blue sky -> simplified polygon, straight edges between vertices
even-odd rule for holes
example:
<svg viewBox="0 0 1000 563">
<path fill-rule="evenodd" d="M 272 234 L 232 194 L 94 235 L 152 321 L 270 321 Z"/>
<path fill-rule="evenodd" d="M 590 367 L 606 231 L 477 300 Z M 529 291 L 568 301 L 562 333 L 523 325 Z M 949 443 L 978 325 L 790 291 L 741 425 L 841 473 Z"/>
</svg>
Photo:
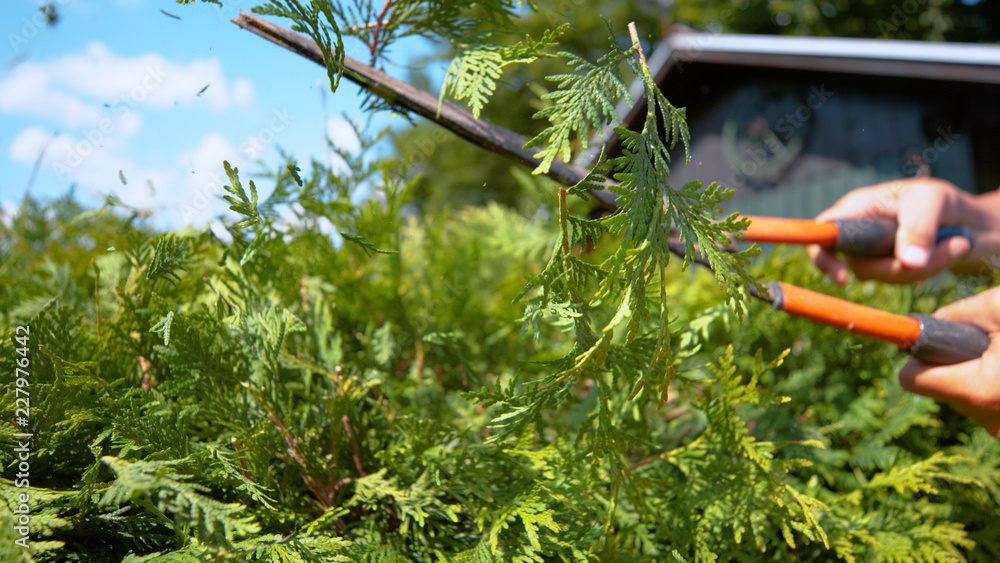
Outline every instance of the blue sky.
<svg viewBox="0 0 1000 563">
<path fill-rule="evenodd" d="M 325 133 L 343 149 L 357 147 L 357 141 L 341 114 L 361 120 L 359 89 L 345 79 L 336 93 L 330 93 L 325 69 L 239 28 L 228 20 L 257 3 L 250 0 L 224 1 L 223 8 L 210 4 L 179 5 L 169 0 L 54 0 L 60 17 L 56 27 L 44 25 L 35 1 L 5 1 L 0 4 L 0 187 L 0 201 L 8 214 L 23 197 L 30 181 L 32 197 L 50 198 L 63 194 L 75 183 L 78 200 L 98 206 L 109 192 L 131 205 L 154 211 L 154 223 L 161 227 L 202 226 L 227 209 L 218 196 L 225 181 L 222 165 L 224 158 L 244 172 L 259 170 L 258 159 L 271 168 L 279 162 L 278 147 L 303 162 L 313 158 L 331 162 L 337 160 L 326 148 Z M 428 44 L 411 42 L 404 47 L 408 56 L 429 51 Z M 32 183 L 32 171 L 44 146 L 44 156 Z M 364 59 L 363 47 L 356 45 L 347 51 Z M 387 72 L 401 77 L 406 69 L 389 67 Z M 271 190 L 264 181 L 259 187 L 262 198 Z M 383 114 L 381 125 L 391 123 L 391 117 Z M 161 9 L 182 19 L 168 18 Z M 320 91 L 326 90 L 325 108 Z M 128 184 L 121 183 L 120 170 Z"/>
</svg>

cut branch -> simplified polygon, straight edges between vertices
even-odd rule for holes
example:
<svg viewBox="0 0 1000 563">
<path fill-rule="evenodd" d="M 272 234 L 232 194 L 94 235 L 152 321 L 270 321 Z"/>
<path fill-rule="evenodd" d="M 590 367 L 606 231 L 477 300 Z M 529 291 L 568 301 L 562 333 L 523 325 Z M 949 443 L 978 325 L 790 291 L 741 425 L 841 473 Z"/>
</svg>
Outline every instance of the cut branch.
<svg viewBox="0 0 1000 563">
<path fill-rule="evenodd" d="M 524 149 L 527 139 L 517 133 L 474 117 L 470 113 L 450 102 L 440 101 L 430 94 L 389 76 L 381 71 L 345 55 L 344 60 L 345 76 L 363 88 L 381 97 L 390 103 L 403 107 L 444 127 L 477 145 L 497 153 L 509 159 L 534 168 L 538 161 L 533 157 L 540 149 Z M 240 16 L 231 20 L 239 26 L 321 65 L 325 65 L 323 53 L 312 39 L 277 25 L 255 15 L 240 11 Z M 565 186 L 573 186 L 584 180 L 589 173 L 582 168 L 555 160 L 546 175 Z M 611 210 L 617 210 L 614 195 L 606 190 L 590 190 L 590 194 L 603 206 Z M 682 258 L 686 255 L 684 245 L 671 236 L 670 251 Z M 769 297 L 760 294 L 752 284 L 748 289 L 751 296 L 770 302 Z M 713 270 L 710 264 L 696 251 L 693 261 Z M 602 185 L 612 186 L 618 183 L 605 177 Z M 637 43 L 638 37 L 636 33 L 632 38 Z"/>
<path fill-rule="evenodd" d="M 344 60 L 345 76 L 365 89 L 381 97 L 391 104 L 403 107 L 446 128 L 477 145 L 532 168 L 539 162 L 534 156 L 540 149 L 524 149 L 527 139 L 519 134 L 474 117 L 468 112 L 454 104 L 445 101 L 439 105 L 437 97 L 389 76 L 383 72 L 345 55 Z M 322 52 L 312 39 L 284 28 L 252 14 L 241 12 L 240 16 L 232 20 L 237 25 L 321 65 L 325 65 Z M 571 186 L 583 180 L 589 174 L 585 169 L 556 160 L 546 175 L 564 185 Z M 616 209 L 614 195 L 606 191 L 592 190 L 590 194 L 608 209 Z M 614 183 L 609 179 L 605 185 Z"/>
<path fill-rule="evenodd" d="M 646 59 L 640 43 L 635 22 L 633 21 L 628 24 L 628 28 L 633 46 L 636 50 L 641 66 L 646 67 Z"/>
</svg>

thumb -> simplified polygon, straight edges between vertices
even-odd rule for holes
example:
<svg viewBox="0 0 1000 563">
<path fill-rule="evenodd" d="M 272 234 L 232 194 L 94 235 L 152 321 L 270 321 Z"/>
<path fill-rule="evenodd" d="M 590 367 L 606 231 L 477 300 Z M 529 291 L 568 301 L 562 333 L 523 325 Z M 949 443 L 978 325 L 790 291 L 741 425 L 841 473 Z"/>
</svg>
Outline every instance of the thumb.
<svg viewBox="0 0 1000 563">
<path fill-rule="evenodd" d="M 895 245 L 895 256 L 908 268 L 922 268 L 927 265 L 933 248 L 936 244 L 937 230 L 942 221 L 946 203 L 944 194 L 936 190 L 926 189 L 916 186 L 899 198 L 897 211 L 898 228 Z"/>
</svg>

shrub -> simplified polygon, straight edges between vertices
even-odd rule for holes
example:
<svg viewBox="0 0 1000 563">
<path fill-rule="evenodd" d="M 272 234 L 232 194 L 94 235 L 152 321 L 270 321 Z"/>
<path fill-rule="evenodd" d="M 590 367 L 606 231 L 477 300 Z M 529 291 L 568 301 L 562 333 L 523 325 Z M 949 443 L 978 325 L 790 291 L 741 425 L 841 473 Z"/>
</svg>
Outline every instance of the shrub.
<svg viewBox="0 0 1000 563">
<path fill-rule="evenodd" d="M 265 200 L 226 163 L 228 201 L 241 218 L 221 233 L 188 229 L 160 233 L 113 199 L 101 209 L 84 210 L 69 196 L 45 205 L 29 198 L 0 230 L 3 251 L 0 362 L 10 376 L 1 395 L 4 463 L 1 559 L 8 561 L 705 561 L 719 560 L 988 561 L 997 559 L 998 443 L 970 422 L 933 402 L 904 393 L 894 379 L 902 357 L 891 347 L 790 318 L 742 297 L 755 278 L 748 254 L 713 254 L 716 277 L 668 258 L 664 222 L 706 246 L 743 225 L 734 217 L 715 224 L 713 206 L 727 195 L 715 186 L 668 186 L 662 123 L 670 125 L 669 140 L 687 142 L 682 111 L 657 98 L 645 130 L 630 137 L 628 154 L 616 162 L 622 213 L 598 221 L 576 217 L 567 210 L 579 189 L 549 191 L 519 211 L 493 204 L 461 209 L 415 211 L 409 203 L 418 178 L 401 167 L 406 160 L 372 155 L 376 134 L 342 173 L 314 161 L 304 173 L 291 161 L 263 178 L 275 187 Z M 948 283 L 902 288 L 859 283 L 842 290 L 825 286 L 800 252 L 779 251 L 759 260 L 755 271 L 885 309 L 929 311 L 958 294 Z M 613 89 L 619 65 L 643 74 L 634 45 L 594 64 L 571 59 L 583 75 L 598 71 Z M 566 133 L 567 106 L 540 137 L 551 150 L 594 124 Z M 564 78 L 561 93 L 580 88 L 579 78 Z M 23 449 L 29 453 L 24 477 L 15 477 Z M 371 194 L 363 204 L 350 203 L 361 189 Z M 291 209 L 295 220 L 282 220 L 278 208 Z M 30 551 L 18 524 L 26 518 Z M 647 96 L 659 94 L 646 76 Z"/>
</svg>

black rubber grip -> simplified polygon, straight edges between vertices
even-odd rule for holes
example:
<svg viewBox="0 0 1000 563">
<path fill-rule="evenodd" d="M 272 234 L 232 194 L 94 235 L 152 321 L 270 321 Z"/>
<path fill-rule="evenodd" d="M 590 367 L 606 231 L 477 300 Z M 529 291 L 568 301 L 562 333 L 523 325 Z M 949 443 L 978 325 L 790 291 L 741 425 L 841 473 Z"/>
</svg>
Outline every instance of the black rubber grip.
<svg viewBox="0 0 1000 563">
<path fill-rule="evenodd" d="M 974 244 L 974 240 L 972 232 L 970 228 L 964 225 L 950 225 L 940 227 L 937 233 L 936 242 L 939 242 L 945 239 L 959 236 L 967 239 L 970 244 L 970 249 Z"/>
<path fill-rule="evenodd" d="M 898 227 L 896 220 L 884 218 L 863 218 L 861 219 L 845 219 L 831 221 L 838 226 L 838 238 L 833 250 L 855 255 L 879 257 L 884 256 L 892 256 L 894 252 L 896 231 Z M 957 236 L 965 237 L 970 242 L 970 249 L 974 242 L 972 231 L 965 225 L 948 225 L 939 227 L 936 238 L 936 242 Z"/>
<path fill-rule="evenodd" d="M 921 332 L 918 340 L 907 352 L 926 364 L 947 365 L 960 363 L 981 357 L 990 344 L 991 340 L 988 334 L 978 327 L 968 324 L 944 320 L 921 314 L 909 314 L 921 323 Z"/>
<path fill-rule="evenodd" d="M 838 227 L 839 231 L 837 241 L 833 250 L 855 255 L 870 256 L 892 256 L 894 252 L 897 224 L 895 220 L 880 218 L 870 219 L 846 219 L 833 221 Z"/>
</svg>

